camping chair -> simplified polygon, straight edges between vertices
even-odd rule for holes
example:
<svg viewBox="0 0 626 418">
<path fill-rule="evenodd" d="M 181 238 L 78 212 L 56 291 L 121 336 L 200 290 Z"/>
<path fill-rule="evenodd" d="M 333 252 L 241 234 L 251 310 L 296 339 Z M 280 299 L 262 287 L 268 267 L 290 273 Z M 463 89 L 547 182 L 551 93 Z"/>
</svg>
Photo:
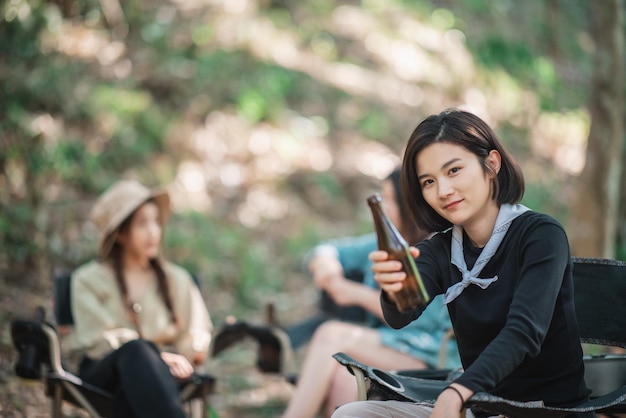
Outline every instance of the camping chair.
<svg viewBox="0 0 626 418">
<path fill-rule="evenodd" d="M 615 347 L 626 348 L 626 262 L 605 259 L 573 258 L 573 272 L 576 312 L 580 330 L 581 343 L 600 345 L 606 348 Z M 517 402 L 485 393 L 475 393 L 464 405 L 468 408 L 475 406 L 490 412 L 512 418 L 555 418 L 574 413 L 593 411 L 609 415 L 626 413 L 626 354 L 584 355 L 586 385 L 592 390 L 590 401 L 572 408 L 559 408 L 545 406 L 542 401 Z M 342 353 L 336 353 L 334 358 L 349 369 L 357 380 L 359 400 L 373 399 L 372 392 L 379 400 L 381 392 L 386 395 L 384 399 L 433 402 L 444 388 L 453 380 L 455 376 L 439 374 L 433 377 L 428 375 L 431 371 L 414 371 L 388 372 L 365 365 Z"/>
<path fill-rule="evenodd" d="M 263 373 L 276 373 L 283 374 L 290 383 L 296 384 L 297 377 L 294 351 L 309 342 L 318 327 L 327 321 L 332 319 L 355 323 L 365 323 L 366 317 L 366 311 L 362 307 L 354 306 L 340 306 L 336 304 L 326 291 L 320 291 L 320 298 L 317 311 L 309 317 L 292 324 L 282 327 L 276 316 L 274 304 L 270 301 L 266 305 L 265 324 L 257 324 L 244 320 L 238 320 L 228 321 L 217 330 L 212 341 L 211 356 L 215 357 L 227 349 L 246 340 L 251 340 L 257 343 L 258 347 L 257 366 Z M 358 282 L 363 282 L 363 276 L 360 271 L 349 270 L 344 272 L 347 279 Z"/>
<path fill-rule="evenodd" d="M 70 304 L 70 273 L 55 277 L 54 286 L 54 310 L 57 327 L 46 321 L 44 308 L 38 308 L 33 319 L 14 319 L 11 324 L 11 337 L 18 354 L 15 370 L 16 375 L 24 379 L 37 380 L 42 378 L 47 396 L 51 398 L 51 417 L 56 418 L 63 418 L 61 406 L 64 401 L 87 411 L 91 418 L 113 417 L 114 394 L 82 381 L 78 376 L 63 367 L 59 334 L 74 324 Z M 215 377 L 205 374 L 195 374 L 188 381 L 181 383 L 179 390 L 181 400 L 189 417 L 194 418 L 208 418 L 209 396 L 215 388 Z"/>
</svg>

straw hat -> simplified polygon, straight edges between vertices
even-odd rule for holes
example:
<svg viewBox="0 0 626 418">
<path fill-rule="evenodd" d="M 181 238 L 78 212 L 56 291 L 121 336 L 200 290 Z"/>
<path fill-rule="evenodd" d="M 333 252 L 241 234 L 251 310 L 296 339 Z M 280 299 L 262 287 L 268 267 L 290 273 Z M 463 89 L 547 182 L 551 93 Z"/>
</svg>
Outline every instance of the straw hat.
<svg viewBox="0 0 626 418">
<path fill-rule="evenodd" d="M 90 216 L 91 221 L 96 225 L 100 232 L 99 252 L 102 258 L 108 257 L 117 237 L 117 231 L 121 224 L 137 209 L 149 199 L 154 200 L 159 208 L 160 225 L 164 226 L 170 214 L 170 200 L 167 190 L 163 188 L 155 189 L 149 189 L 138 182 L 133 180 L 122 180 L 115 183 L 100 196 L 93 207 Z"/>
</svg>

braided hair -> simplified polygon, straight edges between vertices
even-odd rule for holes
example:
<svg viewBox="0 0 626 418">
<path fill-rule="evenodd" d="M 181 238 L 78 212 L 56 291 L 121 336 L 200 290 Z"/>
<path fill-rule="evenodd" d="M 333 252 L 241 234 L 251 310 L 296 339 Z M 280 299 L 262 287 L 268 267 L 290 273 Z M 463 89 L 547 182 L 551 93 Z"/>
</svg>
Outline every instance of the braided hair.
<svg viewBox="0 0 626 418">
<path fill-rule="evenodd" d="M 157 278 L 158 289 L 161 299 L 168 310 L 172 320 L 177 325 L 179 321 L 173 306 L 170 284 L 164 269 L 162 261 L 158 257 L 150 259 L 149 263 Z M 125 306 L 131 307 L 131 301 L 128 293 L 128 289 L 126 279 L 124 274 L 123 247 L 117 242 L 115 242 L 109 256 L 109 260 L 113 268 L 117 284 Z M 118 229 L 119 232 L 126 232 L 129 228 L 133 217 L 136 212 L 136 210 L 123 221 Z M 153 201 L 148 199 L 144 204 Z"/>
</svg>

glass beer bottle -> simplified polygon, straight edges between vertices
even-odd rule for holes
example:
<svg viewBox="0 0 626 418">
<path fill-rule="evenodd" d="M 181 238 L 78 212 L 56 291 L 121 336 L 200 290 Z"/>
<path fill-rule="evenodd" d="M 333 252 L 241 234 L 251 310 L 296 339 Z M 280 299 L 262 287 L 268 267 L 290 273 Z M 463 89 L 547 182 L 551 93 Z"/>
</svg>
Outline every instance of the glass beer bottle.
<svg viewBox="0 0 626 418">
<path fill-rule="evenodd" d="M 388 252 L 390 259 L 399 260 L 402 264 L 402 269 L 407 276 L 401 289 L 392 296 L 399 311 L 406 311 L 415 308 L 428 302 L 430 298 L 426 292 L 413 258 L 410 253 L 408 244 L 399 232 L 384 210 L 380 195 L 377 193 L 367 198 L 367 202 L 371 210 L 373 218 L 378 241 L 378 249 Z"/>
</svg>

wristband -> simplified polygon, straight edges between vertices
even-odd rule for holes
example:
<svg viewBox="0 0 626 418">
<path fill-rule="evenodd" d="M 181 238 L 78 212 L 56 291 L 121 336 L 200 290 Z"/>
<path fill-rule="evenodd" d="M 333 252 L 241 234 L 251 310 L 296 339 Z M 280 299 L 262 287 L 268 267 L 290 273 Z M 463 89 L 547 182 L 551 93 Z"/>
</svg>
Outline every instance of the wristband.
<svg viewBox="0 0 626 418">
<path fill-rule="evenodd" d="M 464 398 L 460 391 L 455 387 L 453 386 L 448 386 L 443 390 L 447 389 L 451 389 L 456 392 L 459 396 L 461 400 L 461 406 L 460 411 L 461 413 L 464 409 L 464 406 L 465 402 Z"/>
</svg>

